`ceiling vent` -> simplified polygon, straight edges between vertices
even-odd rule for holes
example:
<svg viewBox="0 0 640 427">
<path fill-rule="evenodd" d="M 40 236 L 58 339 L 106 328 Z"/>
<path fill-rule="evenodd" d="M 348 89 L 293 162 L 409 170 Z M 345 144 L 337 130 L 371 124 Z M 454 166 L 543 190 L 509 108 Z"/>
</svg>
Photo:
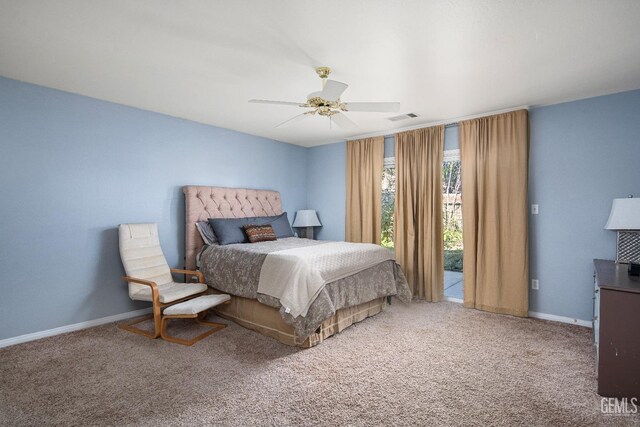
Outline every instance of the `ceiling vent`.
<svg viewBox="0 0 640 427">
<path fill-rule="evenodd" d="M 419 117 L 414 113 L 406 113 L 408 114 L 404 114 L 388 118 L 388 120 L 396 122 L 397 121 L 405 120 L 407 119 Z"/>
</svg>

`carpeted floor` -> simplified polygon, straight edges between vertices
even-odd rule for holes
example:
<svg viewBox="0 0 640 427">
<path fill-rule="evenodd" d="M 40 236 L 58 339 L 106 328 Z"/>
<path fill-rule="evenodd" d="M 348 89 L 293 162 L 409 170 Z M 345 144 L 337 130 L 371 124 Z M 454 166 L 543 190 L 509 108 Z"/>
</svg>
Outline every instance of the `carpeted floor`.
<svg viewBox="0 0 640 427">
<path fill-rule="evenodd" d="M 232 323 L 227 328 L 190 347 L 145 338 L 117 329 L 113 324 L 7 348 L 0 350 L 0 425 L 229 425 L 240 426 L 263 425 L 357 425 L 488 425 L 495 426 L 640 425 L 640 416 L 602 415 L 597 393 L 591 330 L 575 326 L 495 315 L 462 308 L 454 303 L 404 305 L 396 302 L 384 312 L 353 327 L 309 350 L 291 348 Z"/>
</svg>

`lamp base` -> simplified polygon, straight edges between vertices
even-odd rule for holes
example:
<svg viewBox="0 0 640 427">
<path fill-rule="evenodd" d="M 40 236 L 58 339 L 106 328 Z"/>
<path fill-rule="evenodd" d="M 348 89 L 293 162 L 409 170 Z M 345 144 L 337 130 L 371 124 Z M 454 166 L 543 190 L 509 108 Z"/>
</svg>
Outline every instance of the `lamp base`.
<svg viewBox="0 0 640 427">
<path fill-rule="evenodd" d="M 314 227 L 300 227 L 299 237 L 313 240 L 314 238 Z"/>
<path fill-rule="evenodd" d="M 636 263 L 640 263 L 640 231 L 617 231 L 617 244 L 616 263 L 627 263 L 631 262 Z"/>
<path fill-rule="evenodd" d="M 313 240 L 314 238 L 314 227 L 306 227 L 305 230 L 305 238 Z"/>
<path fill-rule="evenodd" d="M 628 274 L 631 276 L 636 276 L 634 277 L 640 276 L 640 264 L 635 264 L 637 263 L 630 262 L 628 268 Z"/>
</svg>

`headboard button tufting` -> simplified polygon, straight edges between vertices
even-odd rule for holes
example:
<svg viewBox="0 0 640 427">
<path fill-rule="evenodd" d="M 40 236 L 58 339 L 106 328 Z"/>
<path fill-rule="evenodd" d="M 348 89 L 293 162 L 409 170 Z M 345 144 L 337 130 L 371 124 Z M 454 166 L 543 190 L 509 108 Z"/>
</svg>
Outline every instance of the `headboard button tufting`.
<svg viewBox="0 0 640 427">
<path fill-rule="evenodd" d="M 282 213 L 279 193 L 274 191 L 197 186 L 188 186 L 183 188 L 186 205 L 185 249 L 186 263 L 186 268 L 195 268 L 195 258 L 203 243 L 195 226 L 196 221 L 212 218 L 224 218 L 277 215 Z M 237 203 L 231 201 L 232 197 L 236 199 Z"/>
</svg>

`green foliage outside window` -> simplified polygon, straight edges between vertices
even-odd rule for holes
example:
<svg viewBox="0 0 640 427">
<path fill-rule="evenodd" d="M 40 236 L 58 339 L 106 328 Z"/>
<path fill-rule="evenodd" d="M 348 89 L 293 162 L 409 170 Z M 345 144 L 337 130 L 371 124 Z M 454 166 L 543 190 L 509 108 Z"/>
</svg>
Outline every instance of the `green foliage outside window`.
<svg viewBox="0 0 640 427">
<path fill-rule="evenodd" d="M 454 249 L 462 249 L 462 230 L 458 227 L 454 225 L 449 224 L 449 227 L 445 226 L 444 233 L 444 248 L 453 250 Z"/>
<path fill-rule="evenodd" d="M 394 237 L 393 233 L 394 221 L 394 193 L 383 193 L 382 200 L 382 233 L 381 242 L 382 246 L 392 249 L 394 248 Z"/>
<path fill-rule="evenodd" d="M 392 249 L 394 248 L 394 236 L 393 232 L 394 226 L 394 209 L 396 185 L 395 168 L 389 167 L 385 167 L 383 171 L 382 194 L 382 231 L 381 242 L 382 246 Z"/>
<path fill-rule="evenodd" d="M 463 272 L 463 250 L 444 250 L 444 271 L 450 271 Z"/>
</svg>

